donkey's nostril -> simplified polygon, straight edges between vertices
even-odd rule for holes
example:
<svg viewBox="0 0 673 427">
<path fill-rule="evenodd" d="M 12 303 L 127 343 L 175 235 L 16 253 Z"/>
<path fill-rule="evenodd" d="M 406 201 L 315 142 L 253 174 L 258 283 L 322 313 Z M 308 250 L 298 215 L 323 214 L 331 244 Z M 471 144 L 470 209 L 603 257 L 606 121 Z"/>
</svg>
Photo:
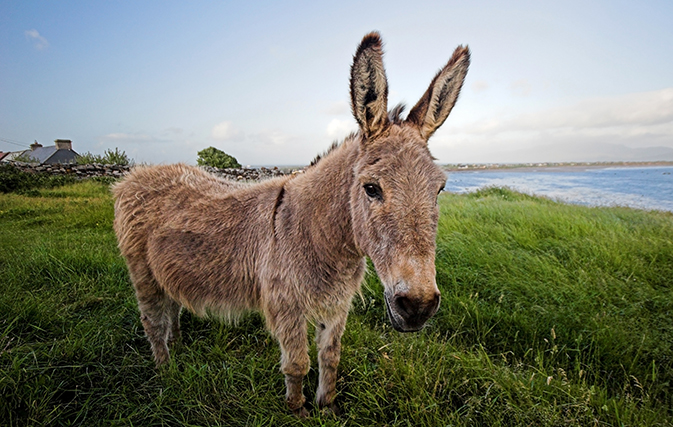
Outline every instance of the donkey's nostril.
<svg viewBox="0 0 673 427">
<path fill-rule="evenodd" d="M 414 311 L 414 304 L 410 299 L 405 296 L 398 296 L 394 299 L 394 303 L 399 314 L 406 319 L 412 315 Z"/>
<path fill-rule="evenodd" d="M 435 292 L 430 298 L 425 300 L 417 298 L 411 298 L 406 296 L 406 294 L 396 294 L 393 300 L 393 310 L 406 321 L 409 322 L 424 322 L 436 312 L 439 306 L 441 299 L 440 292 Z"/>
</svg>

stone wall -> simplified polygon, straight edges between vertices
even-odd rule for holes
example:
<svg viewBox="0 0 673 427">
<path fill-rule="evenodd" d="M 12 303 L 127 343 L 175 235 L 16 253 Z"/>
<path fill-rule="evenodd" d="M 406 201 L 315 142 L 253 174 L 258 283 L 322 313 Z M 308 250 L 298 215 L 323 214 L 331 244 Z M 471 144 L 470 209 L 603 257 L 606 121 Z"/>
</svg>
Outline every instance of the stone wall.
<svg viewBox="0 0 673 427">
<path fill-rule="evenodd" d="M 120 165 L 108 165 L 98 164 L 76 165 L 61 164 L 57 165 L 41 165 L 21 162 L 11 161 L 11 164 L 23 171 L 31 173 L 45 173 L 53 175 L 74 175 L 79 178 L 104 177 L 112 177 L 117 178 L 127 174 L 132 167 Z M 299 171 L 285 171 L 275 167 L 271 169 L 263 167 L 259 169 L 247 168 L 242 168 L 222 169 L 205 166 L 202 169 L 228 179 L 241 180 L 259 180 L 301 172 Z"/>
<path fill-rule="evenodd" d="M 258 180 L 267 179 L 272 177 L 281 176 L 293 173 L 297 173 L 299 171 L 285 171 L 275 167 L 270 169 L 263 167 L 259 169 L 247 168 L 235 168 L 221 169 L 208 166 L 205 166 L 201 168 L 222 177 L 237 180 Z"/>
</svg>

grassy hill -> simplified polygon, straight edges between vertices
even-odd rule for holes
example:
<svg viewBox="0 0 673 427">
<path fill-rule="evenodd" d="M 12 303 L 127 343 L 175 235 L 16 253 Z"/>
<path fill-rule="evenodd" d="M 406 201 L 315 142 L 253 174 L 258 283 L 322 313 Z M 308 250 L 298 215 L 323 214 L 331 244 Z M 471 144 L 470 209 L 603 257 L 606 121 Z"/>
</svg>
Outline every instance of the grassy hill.
<svg viewBox="0 0 673 427">
<path fill-rule="evenodd" d="M 85 182 L 49 189 L 33 189 L 22 194 L 0 194 L 0 421 L 1 425 L 402 425 L 565 425 L 673 425 L 673 214 L 618 208 L 589 208 L 562 204 L 501 189 L 490 189 L 467 195 L 441 195 L 436 276 L 443 296 L 440 310 L 421 333 L 400 335 L 389 326 L 382 298 L 382 288 L 374 273 L 369 275 L 361 297 L 356 297 L 345 335 L 337 389 L 343 414 L 339 419 L 314 411 L 308 420 L 295 420 L 286 409 L 278 346 L 264 329 L 261 317 L 251 313 L 234 326 L 183 314 L 183 344 L 174 350 L 171 365 L 157 371 L 141 326 L 132 289 L 112 231 L 112 202 L 105 183 Z M 305 395 L 313 400 L 317 381 L 315 350 L 312 346 L 313 367 L 305 384 Z"/>
</svg>

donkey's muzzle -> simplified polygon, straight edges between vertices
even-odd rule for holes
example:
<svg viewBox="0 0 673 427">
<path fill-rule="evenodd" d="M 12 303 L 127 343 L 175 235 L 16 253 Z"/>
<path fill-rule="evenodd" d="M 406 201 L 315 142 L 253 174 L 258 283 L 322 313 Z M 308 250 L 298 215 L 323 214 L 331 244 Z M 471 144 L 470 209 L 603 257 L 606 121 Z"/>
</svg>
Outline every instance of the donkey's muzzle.
<svg viewBox="0 0 673 427">
<path fill-rule="evenodd" d="M 438 291 L 428 299 L 414 297 L 410 297 L 405 294 L 400 293 L 396 294 L 391 298 L 385 297 L 387 309 L 392 326 L 399 332 L 414 332 L 420 330 L 429 318 L 433 316 L 438 310 L 440 303 L 440 293 Z"/>
</svg>

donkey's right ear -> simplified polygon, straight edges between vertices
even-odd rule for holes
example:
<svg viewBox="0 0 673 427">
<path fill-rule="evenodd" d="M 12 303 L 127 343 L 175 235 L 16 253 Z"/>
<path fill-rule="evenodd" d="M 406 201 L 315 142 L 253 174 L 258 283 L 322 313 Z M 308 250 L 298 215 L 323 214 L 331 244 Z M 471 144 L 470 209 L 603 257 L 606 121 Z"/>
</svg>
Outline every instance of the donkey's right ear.
<svg viewBox="0 0 673 427">
<path fill-rule="evenodd" d="M 470 61 L 470 53 L 468 47 L 459 46 L 454 52 L 450 60 L 435 76 L 426 92 L 412 109 L 405 120 L 418 128 L 423 139 L 427 141 L 430 137 L 445 121 L 456 102 L 469 67 Z"/>
<path fill-rule="evenodd" d="M 372 32 L 364 37 L 354 56 L 351 72 L 350 87 L 352 112 L 360 127 L 366 139 L 371 139 L 383 131 L 389 124 L 387 109 L 388 86 L 383 61 L 382 42 L 380 36 L 377 32 Z"/>
</svg>

